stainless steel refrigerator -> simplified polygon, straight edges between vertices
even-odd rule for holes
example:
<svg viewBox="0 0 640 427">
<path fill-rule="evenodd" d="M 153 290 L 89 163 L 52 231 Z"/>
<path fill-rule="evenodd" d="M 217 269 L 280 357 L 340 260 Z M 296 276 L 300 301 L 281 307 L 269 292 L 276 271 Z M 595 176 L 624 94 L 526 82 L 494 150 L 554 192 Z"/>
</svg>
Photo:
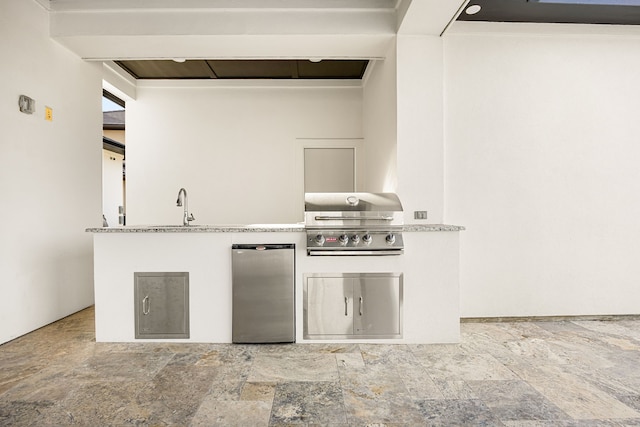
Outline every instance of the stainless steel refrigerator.
<svg viewBox="0 0 640 427">
<path fill-rule="evenodd" d="M 232 286 L 233 290 L 232 315 L 232 342 L 237 343 L 286 343 L 295 342 L 295 244 L 233 244 L 232 249 Z"/>
</svg>

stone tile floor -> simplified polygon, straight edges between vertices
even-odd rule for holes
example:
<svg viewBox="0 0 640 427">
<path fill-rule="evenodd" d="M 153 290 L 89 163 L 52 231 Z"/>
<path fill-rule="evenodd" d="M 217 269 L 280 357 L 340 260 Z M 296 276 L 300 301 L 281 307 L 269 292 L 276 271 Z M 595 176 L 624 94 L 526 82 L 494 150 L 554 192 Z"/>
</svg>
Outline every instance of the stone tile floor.
<svg viewBox="0 0 640 427">
<path fill-rule="evenodd" d="M 558 426 L 640 426 L 640 320 L 491 323 L 462 323 L 462 343 L 455 345 L 400 345 L 342 344 L 248 345 L 157 343 L 112 344 L 96 343 L 93 330 L 94 308 L 90 308 L 0 346 L 0 426 L 165 426 L 277 426 L 298 425 L 353 426 L 488 426 L 535 427 Z"/>
</svg>

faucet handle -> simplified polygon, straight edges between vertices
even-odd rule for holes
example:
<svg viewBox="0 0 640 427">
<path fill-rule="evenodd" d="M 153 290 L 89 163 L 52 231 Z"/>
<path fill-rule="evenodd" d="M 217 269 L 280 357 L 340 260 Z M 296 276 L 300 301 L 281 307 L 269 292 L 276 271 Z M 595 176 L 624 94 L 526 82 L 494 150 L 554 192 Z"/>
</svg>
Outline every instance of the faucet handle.
<svg viewBox="0 0 640 427">
<path fill-rule="evenodd" d="M 192 213 L 187 217 L 187 221 L 194 221 L 195 219 L 194 215 Z"/>
</svg>

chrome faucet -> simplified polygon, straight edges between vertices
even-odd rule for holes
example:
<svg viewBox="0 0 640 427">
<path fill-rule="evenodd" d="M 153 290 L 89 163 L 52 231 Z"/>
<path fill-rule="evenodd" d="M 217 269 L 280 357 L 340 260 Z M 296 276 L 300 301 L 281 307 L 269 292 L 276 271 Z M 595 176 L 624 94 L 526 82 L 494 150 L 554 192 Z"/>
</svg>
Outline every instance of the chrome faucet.
<svg viewBox="0 0 640 427">
<path fill-rule="evenodd" d="M 178 207 L 184 206 L 183 221 L 183 226 L 188 226 L 190 221 L 194 221 L 195 219 L 193 215 L 188 213 L 188 203 L 187 192 L 183 187 L 179 191 L 177 201 L 176 203 Z"/>
</svg>

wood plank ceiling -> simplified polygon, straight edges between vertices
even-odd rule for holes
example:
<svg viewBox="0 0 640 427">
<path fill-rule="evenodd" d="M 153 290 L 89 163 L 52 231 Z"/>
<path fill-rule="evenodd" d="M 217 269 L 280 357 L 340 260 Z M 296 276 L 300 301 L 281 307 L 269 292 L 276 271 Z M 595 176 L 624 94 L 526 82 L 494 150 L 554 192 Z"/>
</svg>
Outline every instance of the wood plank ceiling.
<svg viewBox="0 0 640 427">
<path fill-rule="evenodd" d="M 313 62 L 309 60 L 187 60 L 183 62 L 177 62 L 173 60 L 128 60 L 124 61 L 114 61 L 136 79 L 361 79 L 365 72 L 368 60 L 323 60 L 319 62 Z"/>
<path fill-rule="evenodd" d="M 457 20 L 464 21 L 510 22 L 590 24 L 636 25 L 640 25 L 640 8 L 638 0 L 471 0 L 464 11 L 460 14 Z M 474 14 L 467 13 L 468 8 L 475 5 L 480 6 L 480 11 Z"/>
</svg>

